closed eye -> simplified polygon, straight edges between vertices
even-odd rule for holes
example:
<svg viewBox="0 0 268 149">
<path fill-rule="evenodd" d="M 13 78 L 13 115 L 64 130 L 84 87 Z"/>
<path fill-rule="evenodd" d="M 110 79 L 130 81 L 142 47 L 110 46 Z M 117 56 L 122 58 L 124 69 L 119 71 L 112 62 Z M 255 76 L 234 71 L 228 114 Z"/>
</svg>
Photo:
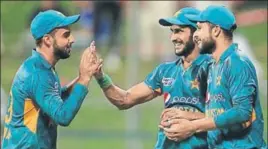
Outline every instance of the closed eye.
<svg viewBox="0 0 268 149">
<path fill-rule="evenodd" d="M 184 32 L 183 31 L 182 29 L 171 29 L 171 32 L 175 33 L 175 34 L 180 32 Z"/>
</svg>

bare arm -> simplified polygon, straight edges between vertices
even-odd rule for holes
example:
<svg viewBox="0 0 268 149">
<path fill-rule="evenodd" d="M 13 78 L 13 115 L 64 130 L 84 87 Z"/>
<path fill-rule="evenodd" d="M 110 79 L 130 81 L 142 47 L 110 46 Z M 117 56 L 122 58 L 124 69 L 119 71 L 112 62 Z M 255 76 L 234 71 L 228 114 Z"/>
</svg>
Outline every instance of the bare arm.
<svg viewBox="0 0 268 149">
<path fill-rule="evenodd" d="M 121 110 L 128 109 L 138 104 L 140 104 L 151 100 L 157 96 L 159 95 L 150 88 L 143 82 L 136 85 L 127 90 L 124 90 L 113 84 L 106 88 L 104 88 L 102 89 L 105 95 L 109 101 Z"/>
<path fill-rule="evenodd" d="M 70 94 L 75 84 L 78 82 L 79 78 L 80 77 L 76 77 L 76 78 L 66 85 L 62 87 L 61 91 L 62 95 L 62 97 L 63 99 L 68 97 Z"/>
</svg>

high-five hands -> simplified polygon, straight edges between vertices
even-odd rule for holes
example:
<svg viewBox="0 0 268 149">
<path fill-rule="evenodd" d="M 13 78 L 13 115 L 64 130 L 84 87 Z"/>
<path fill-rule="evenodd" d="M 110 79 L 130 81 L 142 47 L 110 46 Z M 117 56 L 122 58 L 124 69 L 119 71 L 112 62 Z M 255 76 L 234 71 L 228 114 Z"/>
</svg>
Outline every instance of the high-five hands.
<svg viewBox="0 0 268 149">
<path fill-rule="evenodd" d="M 96 50 L 95 43 L 96 42 L 92 41 L 89 47 L 85 49 L 82 55 L 79 68 L 79 77 L 78 82 L 87 86 L 92 77 L 96 72 L 100 71 L 101 67 L 102 67 L 102 63 L 103 61 L 97 57 Z"/>
</svg>

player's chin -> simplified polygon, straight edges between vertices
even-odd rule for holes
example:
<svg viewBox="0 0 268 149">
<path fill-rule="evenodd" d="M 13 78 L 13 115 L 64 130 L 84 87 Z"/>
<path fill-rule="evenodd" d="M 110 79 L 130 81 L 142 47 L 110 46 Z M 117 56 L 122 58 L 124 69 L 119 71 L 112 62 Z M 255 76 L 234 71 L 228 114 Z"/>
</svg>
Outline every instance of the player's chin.
<svg viewBox="0 0 268 149">
<path fill-rule="evenodd" d="M 70 55 L 70 54 L 72 50 L 72 48 L 70 47 L 66 47 L 65 50 L 66 53 Z"/>
<path fill-rule="evenodd" d="M 201 49 L 203 44 L 201 43 L 203 42 L 199 41 L 195 43 L 197 44 L 195 45 L 197 45 L 199 49 Z"/>
<path fill-rule="evenodd" d="M 183 52 L 183 48 L 178 48 L 180 49 L 176 48 L 178 49 L 175 48 L 175 54 L 177 55 L 181 55 Z"/>
</svg>

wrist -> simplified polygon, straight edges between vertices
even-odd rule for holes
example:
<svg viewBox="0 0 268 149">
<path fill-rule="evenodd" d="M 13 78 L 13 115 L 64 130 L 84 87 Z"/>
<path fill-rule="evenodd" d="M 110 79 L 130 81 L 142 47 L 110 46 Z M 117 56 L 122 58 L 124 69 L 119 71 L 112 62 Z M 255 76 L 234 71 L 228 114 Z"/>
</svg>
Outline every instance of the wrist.
<svg viewBox="0 0 268 149">
<path fill-rule="evenodd" d="M 87 87 L 91 79 L 91 77 L 87 77 L 79 76 L 78 81 L 77 79 L 77 83 L 81 84 Z"/>
<path fill-rule="evenodd" d="M 94 75 L 94 77 L 97 79 L 95 80 L 99 80 L 103 79 L 104 75 L 103 71 L 102 73 Z"/>
<path fill-rule="evenodd" d="M 195 121 L 191 121 L 192 125 L 192 129 L 194 133 L 198 133 L 199 131 L 198 130 L 198 126 L 199 128 L 197 121 L 193 120 Z"/>
<path fill-rule="evenodd" d="M 102 77 L 101 77 L 98 79 L 96 78 L 99 85 L 102 89 L 108 88 L 109 86 L 113 84 L 111 79 L 107 74 L 103 74 Z"/>
</svg>

